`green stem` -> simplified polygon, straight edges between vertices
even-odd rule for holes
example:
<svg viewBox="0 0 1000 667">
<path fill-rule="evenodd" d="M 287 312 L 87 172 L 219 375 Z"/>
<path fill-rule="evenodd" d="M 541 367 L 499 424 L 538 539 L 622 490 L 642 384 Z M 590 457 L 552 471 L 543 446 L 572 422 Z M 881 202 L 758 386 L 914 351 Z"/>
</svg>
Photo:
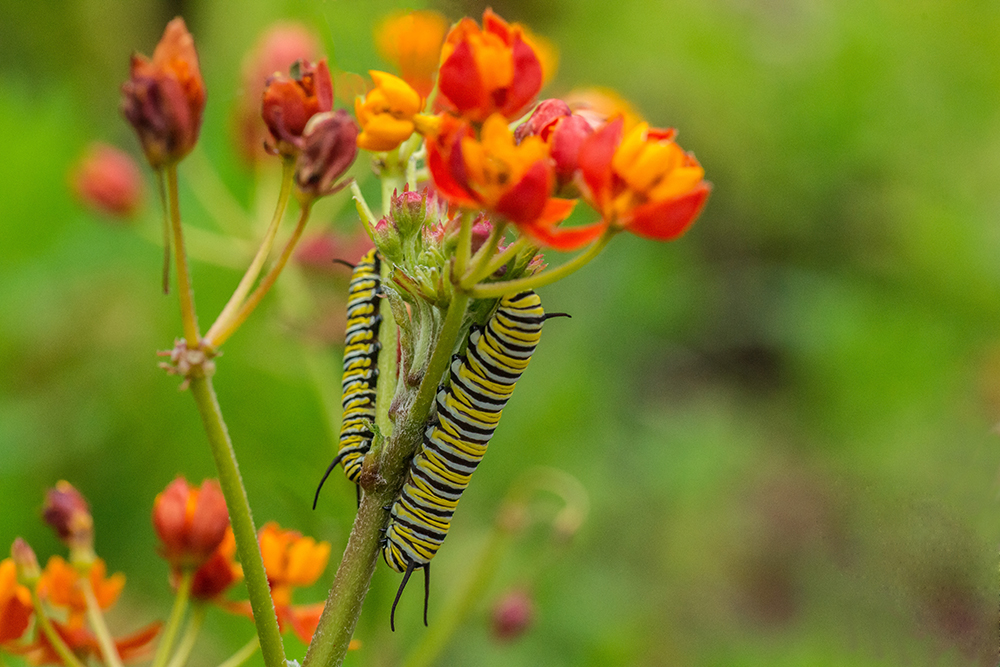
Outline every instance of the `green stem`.
<svg viewBox="0 0 1000 667">
<path fill-rule="evenodd" d="M 381 546 L 381 538 L 389 517 L 388 507 L 402 486 L 408 464 L 422 436 L 440 380 L 447 368 L 462 326 L 470 299 L 465 293 L 456 293 L 449 307 L 434 350 L 414 400 L 401 423 L 386 442 L 380 464 L 377 483 L 364 495 L 316 632 L 305 657 L 302 667 L 331 667 L 340 665 L 347 651 L 374 571 Z"/>
<path fill-rule="evenodd" d="M 350 187 L 352 196 L 356 203 L 356 207 L 362 222 L 371 238 L 374 238 L 374 227 L 376 219 L 363 195 L 356 180 L 352 180 Z"/>
<path fill-rule="evenodd" d="M 253 637 L 250 641 L 224 662 L 219 665 L 219 667 L 238 667 L 248 660 L 256 651 L 259 646 L 259 641 L 257 637 Z"/>
<path fill-rule="evenodd" d="M 376 386 L 376 425 L 382 435 L 386 438 L 391 437 L 393 426 L 389 416 L 389 411 L 396 388 L 398 373 L 398 364 L 397 349 L 399 337 L 399 332 L 396 320 L 388 299 L 383 299 L 383 306 L 380 310 L 382 320 L 379 326 L 379 338 L 383 346 L 378 357 L 378 382 Z M 385 285 L 392 267 L 389 262 L 383 261 L 381 265 L 381 280 Z"/>
<path fill-rule="evenodd" d="M 37 589 L 32 588 L 31 593 L 31 597 L 37 621 L 50 644 L 65 664 L 68 667 L 85 667 L 79 659 L 67 645 L 54 627 L 45 610 L 37 593 Z"/>
<path fill-rule="evenodd" d="M 521 236 L 500 253 L 488 258 L 478 264 L 476 268 L 471 271 L 467 277 L 461 280 L 461 285 L 466 288 L 470 288 L 475 285 L 480 281 L 488 277 L 504 266 L 527 246 L 530 244 L 530 240 L 525 236 Z"/>
<path fill-rule="evenodd" d="M 470 261 L 472 267 L 468 275 L 478 275 L 495 254 L 501 240 L 504 236 L 506 229 L 506 222 L 502 222 L 495 223 L 487 240 L 476 252 L 473 256 Z M 468 282 L 468 285 L 473 285 L 482 278 L 473 281 L 463 278 L 463 283 Z"/>
<path fill-rule="evenodd" d="M 281 254 L 269 270 L 257 288 L 224 325 L 218 328 L 214 324 L 206 336 L 206 340 L 209 345 L 216 349 L 236 331 L 255 309 L 270 290 L 288 262 L 302 234 L 310 215 L 312 204 L 312 199 L 303 203 L 295 230 L 285 245 Z"/>
<path fill-rule="evenodd" d="M 222 180 L 199 144 L 185 158 L 186 172 L 185 183 L 219 228 L 228 234 L 240 238 L 246 238 L 250 233 L 253 225 L 246 211 Z"/>
<path fill-rule="evenodd" d="M 219 475 L 219 479 L 228 509 L 255 623 L 266 667 L 286 667 L 286 661 L 280 633 L 247 496 L 241 479 L 235 454 L 210 378 L 192 376 L 190 386 L 205 428 Z"/>
<path fill-rule="evenodd" d="M 466 210 L 461 213 L 461 224 L 457 243 L 454 267 L 454 274 L 458 279 L 465 275 L 469 262 L 471 254 L 471 231 L 473 215 L 471 211 Z"/>
<path fill-rule="evenodd" d="M 555 268 L 529 277 L 508 281 L 479 284 L 467 290 L 472 297 L 479 299 L 492 298 L 498 298 L 508 294 L 515 294 L 525 290 L 534 289 L 553 283 L 571 274 L 588 263 L 600 253 L 616 232 L 608 232 L 589 246 L 586 251 L 578 255 L 569 261 Z"/>
<path fill-rule="evenodd" d="M 281 188 L 275 210 L 271 221 L 266 231 L 258 251 L 234 292 L 216 320 L 209 329 L 206 335 L 207 340 L 213 340 L 217 338 L 220 332 L 228 328 L 250 292 L 270 252 L 286 208 L 291 191 L 295 168 L 295 160 L 285 159 L 283 165 Z"/>
<path fill-rule="evenodd" d="M 475 565 L 467 575 L 456 594 L 450 598 L 447 604 L 440 614 L 436 616 L 431 626 L 403 663 L 405 667 L 425 667 L 433 664 L 463 621 L 467 618 L 476 602 L 482 599 L 487 588 L 495 573 L 510 541 L 510 534 L 497 525 L 493 530 Z"/>
<path fill-rule="evenodd" d="M 92 629 L 96 636 L 105 664 L 109 667 L 122 667 L 122 662 L 113 638 L 108 628 L 101 609 L 94 593 L 93 587 L 88 570 L 81 578 L 81 586 L 86 602 L 88 620 Z"/>
<path fill-rule="evenodd" d="M 188 605 L 193 577 L 193 570 L 186 569 L 181 572 L 181 577 L 178 584 L 173 605 L 170 616 L 161 636 L 153 662 L 151 667 L 162 667 L 167 661 L 175 638 Z"/>
<path fill-rule="evenodd" d="M 192 651 L 203 624 L 206 613 L 206 604 L 200 603 L 193 607 L 192 612 L 173 658 L 172 658 L 166 667 L 183 667 L 186 663 Z"/>
<path fill-rule="evenodd" d="M 171 242 L 171 231 L 170 216 L 166 191 L 165 179 L 163 170 L 159 169 L 156 173 L 157 178 L 158 192 L 163 213 L 162 226 L 162 239 L 164 254 L 162 272 L 162 290 L 165 295 L 169 294 L 170 264 L 171 256 L 170 252 Z"/>
<path fill-rule="evenodd" d="M 177 179 L 177 163 L 171 163 L 165 167 L 166 188 L 169 204 L 169 214 L 173 236 L 173 243 L 183 330 L 189 349 L 196 349 L 200 342 L 193 294 L 180 216 Z"/>
</svg>

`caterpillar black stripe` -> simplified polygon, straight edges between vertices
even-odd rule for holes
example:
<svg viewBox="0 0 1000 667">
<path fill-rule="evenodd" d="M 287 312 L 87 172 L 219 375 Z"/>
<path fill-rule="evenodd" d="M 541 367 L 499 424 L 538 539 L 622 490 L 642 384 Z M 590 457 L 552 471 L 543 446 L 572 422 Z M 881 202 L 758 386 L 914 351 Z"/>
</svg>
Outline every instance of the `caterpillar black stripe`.
<svg viewBox="0 0 1000 667">
<path fill-rule="evenodd" d="M 546 317 L 539 298 L 532 290 L 501 299 L 497 311 L 484 327 L 473 327 L 464 355 L 454 357 L 450 369 L 450 386 L 439 390 L 436 402 L 437 414 L 425 430 L 422 446 L 412 460 L 405 483 L 392 508 L 382 553 L 387 565 L 404 575 L 392 607 L 391 626 L 394 630 L 394 613 L 401 594 L 414 570 L 424 568 L 425 575 L 424 623 L 427 624 L 427 600 L 430 562 L 446 537 L 455 508 L 472 475 L 482 458 L 516 382 L 527 366 L 540 336 L 541 328 Z"/>
<path fill-rule="evenodd" d="M 376 250 L 372 248 L 353 269 L 347 305 L 347 322 L 343 363 L 342 396 L 343 413 L 338 452 L 318 485 L 313 505 L 314 510 L 323 484 L 337 464 L 342 464 L 347 478 L 357 485 L 365 456 L 370 448 L 373 435 L 371 428 L 376 416 L 375 405 L 380 344 L 377 338 L 382 317 L 379 313 L 381 282 L 380 274 L 381 262 Z"/>
</svg>

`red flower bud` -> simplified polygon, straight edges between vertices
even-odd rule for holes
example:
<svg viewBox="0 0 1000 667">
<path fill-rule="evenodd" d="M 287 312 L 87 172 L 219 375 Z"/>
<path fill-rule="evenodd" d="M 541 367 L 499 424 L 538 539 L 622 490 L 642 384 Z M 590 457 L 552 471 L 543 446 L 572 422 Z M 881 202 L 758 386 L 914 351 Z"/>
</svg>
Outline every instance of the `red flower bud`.
<svg viewBox="0 0 1000 667">
<path fill-rule="evenodd" d="M 301 191 L 315 197 L 326 195 L 341 189 L 349 180 L 335 186 L 334 182 L 353 164 L 358 151 L 357 142 L 358 128 L 354 121 L 346 111 L 340 110 L 334 112 L 325 112 L 314 115 L 306 126 L 303 136 L 303 150 L 299 156 L 296 174 L 296 182 Z"/>
<path fill-rule="evenodd" d="M 143 197 L 143 183 L 140 171 L 132 157 L 114 147 L 100 143 L 93 143 L 88 149 L 72 171 L 70 177 L 70 184 L 77 197 L 86 205 L 104 214 L 117 217 L 132 217 L 141 206 Z"/>
<path fill-rule="evenodd" d="M 208 559 L 221 543 L 229 525 L 229 518 L 223 495 L 217 481 L 205 480 L 199 489 L 190 486 L 183 477 L 178 477 L 155 499 L 152 517 L 154 527 L 162 543 L 161 554 L 175 569 L 196 568 Z"/>
<path fill-rule="evenodd" d="M 17 578 L 23 584 L 32 585 L 38 580 L 41 575 L 41 570 L 35 553 L 28 543 L 22 538 L 18 536 L 13 543 L 11 549 L 11 556 L 17 568 Z"/>
<path fill-rule="evenodd" d="M 295 155 L 303 148 L 302 135 L 309 120 L 315 114 L 331 110 L 333 102 L 333 86 L 326 60 L 322 59 L 316 64 L 299 60 L 290 70 L 292 76 L 276 73 L 268 79 L 262 97 L 262 117 L 276 143 L 276 150 L 283 155 Z"/>
<path fill-rule="evenodd" d="M 198 138 L 205 101 L 205 90 L 192 37 L 188 31 L 182 18 L 178 17 L 170 22 L 155 50 L 151 61 L 139 54 L 132 55 L 130 78 L 122 87 L 122 113 L 137 132 L 149 163 L 155 168 L 181 159 L 193 148 Z"/>
<path fill-rule="evenodd" d="M 234 535 L 231 528 L 227 528 L 223 540 L 207 560 L 194 572 L 192 583 L 191 594 L 195 599 L 204 600 L 210 600 L 216 598 L 242 577 L 242 569 L 235 561 L 236 545 Z"/>
<path fill-rule="evenodd" d="M 492 617 L 492 626 L 494 637 L 501 640 L 513 640 L 524 634 L 532 624 L 535 615 L 533 602 L 528 592 L 524 590 L 512 590 L 503 596 L 494 607 Z"/>
<path fill-rule="evenodd" d="M 94 536 L 93 521 L 87 501 L 72 485 L 65 481 L 59 481 L 54 489 L 48 489 L 42 518 L 56 531 L 59 538 L 70 548 L 72 560 L 85 562 L 94 558 L 93 545 Z"/>
<path fill-rule="evenodd" d="M 563 118 L 571 115 L 571 110 L 565 102 L 559 99 L 553 98 L 542 101 L 538 104 L 528 119 L 515 129 L 515 140 L 519 143 L 527 136 L 537 136 L 544 141 L 548 141 L 548 136 L 556 122 Z"/>
</svg>

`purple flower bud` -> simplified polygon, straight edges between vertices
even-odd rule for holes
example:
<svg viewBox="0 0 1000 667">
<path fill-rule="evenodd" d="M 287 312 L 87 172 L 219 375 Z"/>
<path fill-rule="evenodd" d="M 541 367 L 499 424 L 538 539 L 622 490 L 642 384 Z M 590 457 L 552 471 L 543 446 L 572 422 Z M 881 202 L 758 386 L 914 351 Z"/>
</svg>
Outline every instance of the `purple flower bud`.
<svg viewBox="0 0 1000 667">
<path fill-rule="evenodd" d="M 296 177 L 296 183 L 302 192 L 315 197 L 323 196 L 341 189 L 347 182 L 335 185 L 335 181 L 347 171 L 354 161 L 358 151 L 356 142 L 358 131 L 357 125 L 347 112 L 343 110 L 315 114 L 306 125 L 303 135 L 304 148 L 298 158 Z"/>
<path fill-rule="evenodd" d="M 494 637 L 500 640 L 513 640 L 521 636 L 530 628 L 535 616 L 533 601 L 529 593 L 522 589 L 515 589 L 505 594 L 494 607 L 492 615 L 492 628 Z"/>
</svg>

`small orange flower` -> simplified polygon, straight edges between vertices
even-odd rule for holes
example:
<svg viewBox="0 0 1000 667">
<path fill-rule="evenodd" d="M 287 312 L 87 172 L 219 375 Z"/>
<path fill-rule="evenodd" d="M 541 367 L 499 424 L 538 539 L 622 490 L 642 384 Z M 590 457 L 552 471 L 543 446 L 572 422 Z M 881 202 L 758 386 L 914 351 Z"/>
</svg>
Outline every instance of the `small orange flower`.
<svg viewBox="0 0 1000 667">
<path fill-rule="evenodd" d="M 223 494 L 217 480 L 205 480 L 199 489 L 193 487 L 182 477 L 178 477 L 162 492 L 156 496 L 152 516 L 153 525 L 162 544 L 160 554 L 176 569 L 195 569 L 208 559 L 221 543 L 229 525 L 229 518 Z"/>
<path fill-rule="evenodd" d="M 72 652 L 82 659 L 85 665 L 90 659 L 104 660 L 98 639 L 84 625 L 70 626 L 50 618 L 52 626 Z M 152 643 L 162 627 L 162 622 L 155 622 L 136 632 L 121 638 L 115 638 L 114 643 L 118 654 L 124 662 L 131 662 L 149 657 L 152 649 Z M 34 665 L 61 665 L 65 663 L 51 644 L 44 632 L 37 632 L 34 640 L 31 644 L 6 647 L 12 652 L 24 656 L 28 663 Z"/>
<path fill-rule="evenodd" d="M 7 558 L 0 562 L 0 647 L 20 638 L 29 626 L 33 610 L 30 591 L 24 586 L 18 583 L 17 576 L 17 568 L 12 558 Z"/>
<path fill-rule="evenodd" d="M 84 594 L 81 588 L 82 576 L 79 570 L 59 556 L 55 555 L 50 557 L 39 581 L 38 588 L 39 596 L 53 606 L 66 608 L 68 612 L 67 623 L 74 627 L 82 623 L 87 607 Z M 89 568 L 89 578 L 96 599 L 101 609 L 107 609 L 115 604 L 125 584 L 125 576 L 120 572 L 106 578 L 106 564 L 98 557 Z"/>
<path fill-rule="evenodd" d="M 54 489 L 48 489 L 42 518 L 56 531 L 58 537 L 70 548 L 72 559 L 86 561 L 93 557 L 94 526 L 88 503 L 79 491 L 65 480 L 60 480 Z"/>
<path fill-rule="evenodd" d="M 398 69 L 401 78 L 414 88 L 422 98 L 426 99 L 433 89 L 434 79 L 440 60 L 441 49 L 448 27 L 448 23 L 444 16 L 434 11 L 422 10 L 407 12 L 395 12 L 381 21 L 375 30 L 375 43 L 379 54 Z"/>
<path fill-rule="evenodd" d="M 243 576 L 242 569 L 235 561 L 236 545 L 232 527 L 228 527 L 222 541 L 213 553 L 198 569 L 193 576 L 191 594 L 195 599 L 204 600 L 215 599 Z"/>
<path fill-rule="evenodd" d="M 333 86 L 326 60 L 322 59 L 317 64 L 299 60 L 291 69 L 291 77 L 277 72 L 268 79 L 262 97 L 262 117 L 276 143 L 276 150 L 283 155 L 297 155 L 303 146 L 301 137 L 310 118 L 315 114 L 331 110 L 333 103 Z"/>
<path fill-rule="evenodd" d="M 435 127 L 436 119 L 418 113 L 423 109 L 424 100 L 417 91 L 402 79 L 391 74 L 378 71 L 369 71 L 376 86 L 363 98 L 355 98 L 355 114 L 362 129 L 357 141 L 358 147 L 371 151 L 388 151 L 396 148 L 416 131 L 429 132 Z"/>
<path fill-rule="evenodd" d="M 543 80 L 543 69 L 539 57 L 525 38 L 523 28 L 517 24 L 509 24 L 489 9 L 484 12 L 482 30 L 471 18 L 463 18 L 449 33 L 443 47 L 439 78 L 440 102 L 443 109 L 453 112 L 477 123 L 484 122 L 491 114 L 498 113 L 510 120 L 516 119 L 528 109 L 541 88 Z"/>
<path fill-rule="evenodd" d="M 623 136 L 623 119 L 619 117 L 587 138 L 580 148 L 579 161 L 585 198 L 602 216 L 606 224 L 613 228 L 626 229 L 640 236 L 657 240 L 673 240 L 682 235 L 698 216 L 708 196 L 711 187 L 704 180 L 704 171 L 692 154 L 684 152 L 674 141 L 675 131 L 649 127 L 644 121 Z"/>
<path fill-rule="evenodd" d="M 554 181 L 553 169 L 545 143 L 538 136 L 529 136 L 517 144 L 502 115 L 494 114 L 482 125 L 481 138 L 477 139 L 472 126 L 444 115 L 442 130 L 428 148 L 428 165 L 438 192 L 453 204 L 467 208 L 485 208 L 504 217 L 541 244 L 561 249 L 578 248 L 594 238 L 601 232 L 600 225 L 564 229 L 555 227 L 573 210 L 574 202 L 551 197 Z"/>
<path fill-rule="evenodd" d="M 151 166 L 156 168 L 181 159 L 193 148 L 198 139 L 206 95 L 193 40 L 182 18 L 178 17 L 168 23 L 151 61 L 139 54 L 132 55 L 130 79 L 122 86 L 122 112 L 135 129 Z"/>
<path fill-rule="evenodd" d="M 112 146 L 100 142 L 90 145 L 70 174 L 70 185 L 78 199 L 87 206 L 106 215 L 122 218 L 132 217 L 142 205 L 143 193 L 142 175 L 134 159 L 126 153 Z"/>
</svg>

